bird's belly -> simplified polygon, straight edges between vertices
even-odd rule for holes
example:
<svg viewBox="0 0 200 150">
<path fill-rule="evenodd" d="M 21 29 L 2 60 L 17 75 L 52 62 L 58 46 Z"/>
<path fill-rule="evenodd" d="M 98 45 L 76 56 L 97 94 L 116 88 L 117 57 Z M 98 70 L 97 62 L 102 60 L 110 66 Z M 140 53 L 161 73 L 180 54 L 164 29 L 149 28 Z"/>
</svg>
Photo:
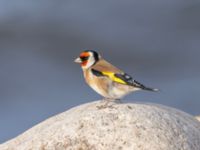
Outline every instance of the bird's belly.
<svg viewBox="0 0 200 150">
<path fill-rule="evenodd" d="M 106 87 L 104 83 L 104 86 L 95 85 L 95 84 L 90 85 L 90 87 L 94 90 L 99 94 L 106 98 L 113 99 L 120 99 L 125 96 L 131 92 L 133 91 L 131 90 L 130 90 L 128 86 L 124 86 L 120 87 L 122 86 L 119 87 L 115 85 L 114 86 L 112 82 L 108 83 L 108 81 Z"/>
<path fill-rule="evenodd" d="M 110 98 L 111 97 L 117 99 L 119 99 L 130 93 L 131 91 L 121 88 L 120 88 L 113 86 L 112 87 L 109 91 Z"/>
</svg>

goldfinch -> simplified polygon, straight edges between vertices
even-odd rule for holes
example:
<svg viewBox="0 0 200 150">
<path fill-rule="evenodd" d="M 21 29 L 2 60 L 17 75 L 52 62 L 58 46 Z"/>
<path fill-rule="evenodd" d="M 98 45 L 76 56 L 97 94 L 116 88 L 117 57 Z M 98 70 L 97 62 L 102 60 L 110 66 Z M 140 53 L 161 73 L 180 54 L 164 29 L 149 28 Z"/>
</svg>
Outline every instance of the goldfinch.
<svg viewBox="0 0 200 150">
<path fill-rule="evenodd" d="M 82 69 L 83 71 L 84 77 L 88 85 L 99 94 L 103 96 L 106 99 L 120 99 L 130 93 L 139 90 L 158 91 L 158 89 L 150 88 L 145 86 L 132 78 L 131 76 L 117 68 L 102 58 L 96 51 L 92 50 L 86 50 L 82 52 L 81 52 L 80 56 L 76 59 L 75 58 L 75 62 L 81 64 Z"/>
</svg>

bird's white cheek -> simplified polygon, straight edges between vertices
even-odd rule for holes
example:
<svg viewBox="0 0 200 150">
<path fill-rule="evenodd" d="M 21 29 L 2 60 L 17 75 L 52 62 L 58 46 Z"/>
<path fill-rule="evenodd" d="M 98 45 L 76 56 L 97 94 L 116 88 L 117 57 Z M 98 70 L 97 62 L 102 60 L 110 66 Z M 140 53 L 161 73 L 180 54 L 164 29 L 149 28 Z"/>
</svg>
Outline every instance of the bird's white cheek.
<svg viewBox="0 0 200 150">
<path fill-rule="evenodd" d="M 84 66 L 81 67 L 85 69 L 86 69 L 91 67 L 95 62 L 94 58 L 92 57 L 90 57 L 87 62 Z"/>
</svg>

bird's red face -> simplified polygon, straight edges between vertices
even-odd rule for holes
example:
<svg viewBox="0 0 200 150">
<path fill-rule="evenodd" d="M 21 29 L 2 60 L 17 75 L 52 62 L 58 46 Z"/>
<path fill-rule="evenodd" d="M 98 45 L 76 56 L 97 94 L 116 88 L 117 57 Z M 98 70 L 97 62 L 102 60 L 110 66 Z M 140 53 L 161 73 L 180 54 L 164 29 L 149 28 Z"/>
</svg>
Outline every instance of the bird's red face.
<svg viewBox="0 0 200 150">
<path fill-rule="evenodd" d="M 81 64 L 81 67 L 84 69 L 86 69 L 90 67 L 96 63 L 98 60 L 99 62 L 100 56 L 97 52 L 96 52 L 92 50 L 85 50 L 87 51 L 83 51 L 79 56 L 76 60 L 75 58 L 75 62 Z"/>
<path fill-rule="evenodd" d="M 82 52 L 78 58 L 74 60 L 76 61 L 74 62 L 81 64 L 82 67 L 86 66 L 89 60 L 90 54 L 89 52 Z"/>
</svg>

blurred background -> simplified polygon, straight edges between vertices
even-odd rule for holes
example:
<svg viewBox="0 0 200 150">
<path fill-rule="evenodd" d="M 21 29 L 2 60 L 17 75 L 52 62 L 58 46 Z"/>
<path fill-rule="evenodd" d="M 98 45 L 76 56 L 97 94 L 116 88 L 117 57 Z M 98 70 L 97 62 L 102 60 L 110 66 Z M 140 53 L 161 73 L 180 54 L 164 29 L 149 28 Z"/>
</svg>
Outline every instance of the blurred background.
<svg viewBox="0 0 200 150">
<path fill-rule="evenodd" d="M 4 142 L 18 135 L 38 123 L 54 115 L 81 104 L 100 99 L 102 98 L 85 84 L 80 66 L 74 63 L 73 61 L 83 49 L 95 49 L 108 60 L 132 76 L 137 80 L 146 85 L 161 89 L 158 93 L 142 91 L 130 95 L 125 98 L 124 102 L 144 102 L 157 103 L 177 108 L 193 115 L 200 114 L 200 49 L 200 0 L 195 0 L 191 1 L 185 0 L 169 0 L 165 1 L 157 0 L 127 0 L 119 1 L 103 0 L 99 1 L 89 0 L 80 1 L 64 0 L 46 0 L 40 1 L 20 0 L 16 1 L 0 0 L 0 143 Z"/>
</svg>

